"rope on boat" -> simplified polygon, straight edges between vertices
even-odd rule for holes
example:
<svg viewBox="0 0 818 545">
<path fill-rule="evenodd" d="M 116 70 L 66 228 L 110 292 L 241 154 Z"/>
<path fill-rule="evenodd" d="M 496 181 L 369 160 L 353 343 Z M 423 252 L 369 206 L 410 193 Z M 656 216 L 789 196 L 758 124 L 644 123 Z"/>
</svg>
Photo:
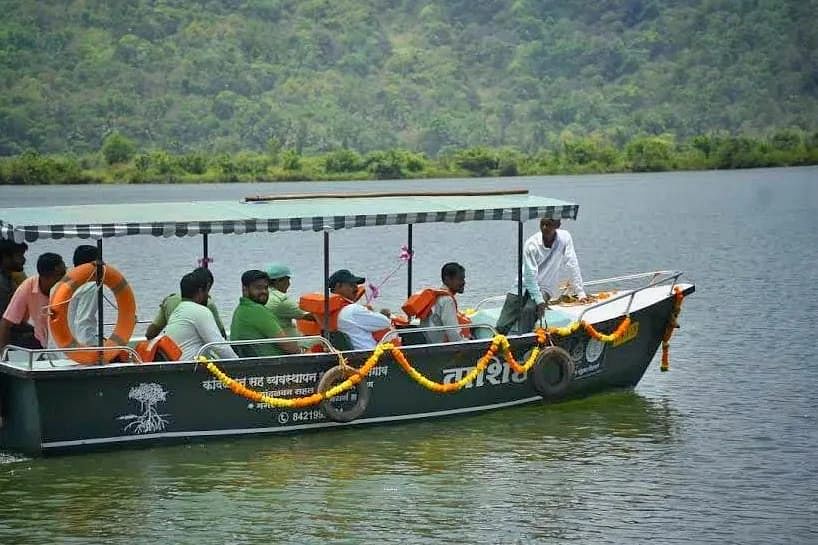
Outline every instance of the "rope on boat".
<svg viewBox="0 0 818 545">
<path fill-rule="evenodd" d="M 684 299 L 684 295 L 681 289 L 677 285 L 674 289 L 674 305 L 672 310 L 670 319 L 664 333 L 662 340 L 662 353 L 660 369 L 663 373 L 669 371 L 669 343 L 674 331 L 678 325 L 678 319 L 680 312 L 682 303 Z"/>
<path fill-rule="evenodd" d="M 450 383 L 442 383 L 431 380 L 413 367 L 399 347 L 389 343 L 378 344 L 361 368 L 348 367 L 355 372 L 342 382 L 323 392 L 317 392 L 309 396 L 292 398 L 272 397 L 247 387 L 227 375 L 212 360 L 201 355 L 199 361 L 233 393 L 256 403 L 263 403 L 276 408 L 301 408 L 314 406 L 356 387 L 380 361 L 384 354 L 389 353 L 402 369 L 420 385 L 435 393 L 452 393 L 460 390 L 475 381 L 498 353 L 502 354 L 505 362 L 515 373 L 525 374 L 537 363 L 539 354 L 552 335 L 567 336 L 582 328 L 593 338 L 604 343 L 614 343 L 627 333 L 631 323 L 630 317 L 626 315 L 612 334 L 605 334 L 600 332 L 584 320 L 562 327 L 537 328 L 536 332 L 537 343 L 523 364 L 514 359 L 507 337 L 501 334 L 495 335 L 487 351 L 477 362 L 474 368 L 460 380 Z M 340 365 L 347 366 L 346 361 L 341 358 Z"/>
</svg>

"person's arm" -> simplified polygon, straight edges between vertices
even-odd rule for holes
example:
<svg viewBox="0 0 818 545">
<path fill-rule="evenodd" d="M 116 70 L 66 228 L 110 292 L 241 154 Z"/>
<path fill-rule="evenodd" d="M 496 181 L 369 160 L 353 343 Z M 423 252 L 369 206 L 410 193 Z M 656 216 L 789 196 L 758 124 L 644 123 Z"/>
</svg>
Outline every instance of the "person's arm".
<svg viewBox="0 0 818 545">
<path fill-rule="evenodd" d="M 0 350 L 7 345 L 9 340 L 11 327 L 15 324 L 4 318 L 0 319 Z"/>
<path fill-rule="evenodd" d="M 195 321 L 195 325 L 197 332 L 205 344 L 217 342 L 222 342 L 226 339 L 222 337 L 212 313 L 208 309 L 206 312 L 199 315 Z M 224 359 L 236 358 L 238 357 L 229 344 L 222 344 L 211 347 L 211 349 L 219 358 Z M 206 308 L 202 307 L 203 311 Z"/>
<path fill-rule="evenodd" d="M 227 337 L 225 328 L 221 319 L 217 308 L 215 304 L 211 298 L 208 298 L 207 307 L 211 312 L 215 320 L 216 324 L 218 328 L 221 333 L 223 340 Z"/>
<path fill-rule="evenodd" d="M 354 320 L 357 325 L 363 329 L 370 332 L 378 331 L 387 328 L 391 328 L 391 320 L 383 314 L 369 310 L 363 307 L 361 307 L 355 315 Z"/>
<path fill-rule="evenodd" d="M 538 270 L 539 266 L 537 249 L 533 246 L 526 245 L 523 256 L 523 286 L 537 305 L 537 314 L 541 318 L 548 306 L 538 282 Z"/>
<path fill-rule="evenodd" d="M 284 298 L 276 307 L 274 313 L 278 318 L 285 319 L 305 319 L 312 316 L 311 314 L 298 307 L 297 303 L 288 298 Z"/>
<path fill-rule="evenodd" d="M 566 232 L 567 236 L 565 242 L 564 259 L 565 257 L 564 266 L 568 269 L 570 276 L 570 282 L 572 285 L 578 298 L 582 299 L 586 299 L 586 295 L 577 257 L 575 251 L 571 235 Z"/>
<path fill-rule="evenodd" d="M 443 330 L 447 342 L 453 342 L 464 339 L 461 331 L 461 327 L 457 318 L 457 313 L 453 297 L 447 296 L 442 296 L 437 299 L 436 304 L 438 308 L 439 315 L 442 326 L 455 326 L 450 329 Z"/>
<path fill-rule="evenodd" d="M 266 307 L 261 306 L 253 310 L 259 315 L 254 318 L 260 331 L 264 338 L 270 339 L 275 338 L 286 338 L 285 334 L 279 325 L 276 319 Z M 296 342 L 290 341 L 288 342 L 275 343 L 275 346 L 280 348 L 284 352 L 292 354 L 296 354 L 302 351 Z"/>
<path fill-rule="evenodd" d="M 25 322 L 28 317 L 28 313 L 24 291 L 28 290 L 18 288 L 12 296 L 8 306 L 0 321 L 0 326 L 2 330 L 0 337 L 0 349 L 8 344 L 10 335 L 11 327 Z"/>
<path fill-rule="evenodd" d="M 148 327 L 145 334 L 147 340 L 151 340 L 157 336 L 167 324 L 167 320 L 165 304 L 168 298 L 165 298 L 160 304 L 158 312 L 152 322 Z"/>
</svg>

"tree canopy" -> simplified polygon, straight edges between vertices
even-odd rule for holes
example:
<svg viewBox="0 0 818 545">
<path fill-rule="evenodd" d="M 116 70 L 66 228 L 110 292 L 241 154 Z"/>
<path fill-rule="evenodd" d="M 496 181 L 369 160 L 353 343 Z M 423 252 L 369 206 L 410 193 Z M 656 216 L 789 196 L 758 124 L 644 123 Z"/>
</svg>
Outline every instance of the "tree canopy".
<svg viewBox="0 0 818 545">
<path fill-rule="evenodd" d="M 0 155 L 97 152 L 105 142 L 109 164 L 129 160 L 136 149 L 163 149 L 176 156 L 193 157 L 189 168 L 196 169 L 195 153 L 228 154 L 242 150 L 275 154 L 278 162 L 345 149 L 326 159 L 329 172 L 369 168 L 385 174 L 397 159 L 385 156 L 364 162 L 359 154 L 398 148 L 435 158 L 468 148 L 453 160 L 462 167 L 496 171 L 501 165 L 486 159 L 484 148 L 511 147 L 529 154 L 545 148 L 559 148 L 579 161 L 607 162 L 604 145 L 587 158 L 582 138 L 627 149 L 628 159 L 648 170 L 667 161 L 667 133 L 683 139 L 716 131 L 753 136 L 788 127 L 809 133 L 818 129 L 818 0 L 480 0 L 202 0 L 78 0 L 6 1 L 0 24 Z"/>
</svg>

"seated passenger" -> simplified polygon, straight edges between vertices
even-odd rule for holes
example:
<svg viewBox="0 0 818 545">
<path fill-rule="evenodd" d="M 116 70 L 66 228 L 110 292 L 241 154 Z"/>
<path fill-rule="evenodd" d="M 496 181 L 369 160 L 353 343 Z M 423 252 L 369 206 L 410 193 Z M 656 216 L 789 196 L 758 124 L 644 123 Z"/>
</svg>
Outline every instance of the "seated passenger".
<svg viewBox="0 0 818 545">
<path fill-rule="evenodd" d="M 443 284 L 443 288 L 433 304 L 429 315 L 421 319 L 420 327 L 443 326 L 458 326 L 451 329 L 435 331 L 428 331 L 424 333 L 429 343 L 440 343 L 461 341 L 467 339 L 459 326 L 457 303 L 454 294 L 462 294 L 465 286 L 465 268 L 457 263 L 451 262 L 445 264 L 441 270 L 441 277 Z"/>
<path fill-rule="evenodd" d="M 53 253 L 45 253 L 39 256 L 37 263 L 38 274 L 26 279 L 14 292 L 0 322 L 0 349 L 10 343 L 33 349 L 41 349 L 48 346 L 48 316 L 49 296 L 51 288 L 66 274 L 66 267 L 61 257 Z M 32 336 L 28 336 L 26 332 L 17 327 L 29 323 L 33 326 Z"/>
<path fill-rule="evenodd" d="M 182 351 L 181 360 L 190 361 L 204 345 L 213 342 L 224 341 L 213 314 L 206 305 L 208 298 L 209 282 L 207 276 L 195 271 L 184 275 L 180 282 L 180 300 L 167 320 L 167 324 L 164 329 L 164 334 L 172 340 Z M 238 358 L 236 354 L 228 344 L 214 346 L 211 351 L 220 359 Z"/>
<path fill-rule="evenodd" d="M 370 310 L 355 301 L 358 285 L 364 282 L 365 278 L 355 276 L 348 269 L 342 269 L 333 273 L 328 280 L 329 286 L 333 293 L 340 295 L 350 303 L 343 307 L 338 314 L 338 330 L 345 334 L 349 339 L 353 349 L 371 349 L 375 347 L 377 342 L 373 336 L 374 332 L 390 328 L 391 324 L 388 310 L 384 309 L 379 313 Z"/>
<path fill-rule="evenodd" d="M 265 306 L 269 296 L 269 277 L 264 271 L 256 270 L 248 270 L 241 276 L 242 288 L 242 296 L 232 318 L 230 336 L 230 341 L 247 340 L 260 340 L 286 337 L 274 315 Z M 277 356 L 287 353 L 300 353 L 300 349 L 295 342 L 235 345 L 236 352 L 242 357 Z"/>
<path fill-rule="evenodd" d="M 97 282 L 87 282 L 76 290 L 69 304 L 69 321 L 76 339 L 79 343 L 89 346 L 98 346 L 97 293 Z M 74 267 L 89 263 L 93 263 L 97 260 L 98 252 L 97 247 L 90 245 L 80 245 L 74 250 L 73 261 Z"/>
<path fill-rule="evenodd" d="M 4 315 L 13 295 L 17 289 L 25 280 L 24 266 L 26 262 L 25 253 L 29 247 L 24 243 L 18 243 L 8 240 L 0 240 L 0 319 Z M 20 324 L 11 326 L 9 334 L 9 344 L 26 347 L 33 347 L 36 342 L 33 328 L 27 321 Z"/>
<path fill-rule="evenodd" d="M 23 270 L 26 260 L 24 255 L 28 247 L 25 243 L 18 243 L 8 240 L 2 239 L 0 242 L 0 318 L 4 314 L 13 294 L 22 281 L 18 282 L 20 273 L 24 275 Z"/>
<path fill-rule="evenodd" d="M 160 304 L 159 310 L 153 321 L 148 327 L 145 335 L 147 339 L 152 339 L 157 336 L 162 329 L 167 325 L 169 317 L 182 299 L 181 295 L 174 293 L 164 298 Z M 218 329 L 223 339 L 226 338 L 225 328 L 221 320 L 216 306 L 209 294 L 214 282 L 214 278 L 210 270 L 203 267 L 199 267 L 192 272 L 201 275 L 206 279 L 208 296 L 206 305 L 213 315 Z"/>
<path fill-rule="evenodd" d="M 293 319 L 302 319 L 314 321 L 313 315 L 303 310 L 285 294 L 290 286 L 291 271 L 287 266 L 276 263 L 268 265 L 267 272 L 270 282 L 269 298 L 265 306 L 272 312 L 285 335 L 292 337 L 300 335 L 293 323 Z"/>
</svg>

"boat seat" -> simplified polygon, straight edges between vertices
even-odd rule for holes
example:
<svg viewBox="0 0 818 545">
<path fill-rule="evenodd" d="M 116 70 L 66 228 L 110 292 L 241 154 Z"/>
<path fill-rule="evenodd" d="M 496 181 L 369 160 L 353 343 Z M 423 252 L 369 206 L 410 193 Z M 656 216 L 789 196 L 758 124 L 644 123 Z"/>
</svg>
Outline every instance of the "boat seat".
<svg viewBox="0 0 818 545">
<path fill-rule="evenodd" d="M 353 350 L 352 343 L 348 336 L 344 333 L 338 330 L 328 331 L 328 339 L 335 348 L 340 351 L 346 351 Z"/>
</svg>

